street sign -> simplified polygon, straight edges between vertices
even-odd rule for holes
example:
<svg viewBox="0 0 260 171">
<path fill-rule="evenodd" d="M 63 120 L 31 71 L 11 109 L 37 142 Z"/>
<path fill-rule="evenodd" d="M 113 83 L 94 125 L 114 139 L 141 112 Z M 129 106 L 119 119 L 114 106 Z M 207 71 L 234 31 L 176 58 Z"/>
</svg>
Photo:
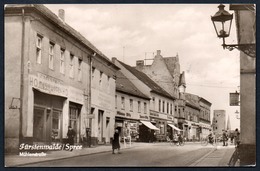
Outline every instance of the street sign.
<svg viewBox="0 0 260 171">
<path fill-rule="evenodd" d="M 239 93 L 237 92 L 233 93 L 230 93 L 230 106 L 239 106 Z"/>
</svg>

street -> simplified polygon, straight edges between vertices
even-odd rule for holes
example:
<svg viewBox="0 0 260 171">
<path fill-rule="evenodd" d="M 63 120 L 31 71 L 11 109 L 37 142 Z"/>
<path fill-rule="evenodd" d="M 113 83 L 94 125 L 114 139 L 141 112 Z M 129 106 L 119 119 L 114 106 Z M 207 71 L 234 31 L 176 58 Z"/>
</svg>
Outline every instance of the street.
<svg viewBox="0 0 260 171">
<path fill-rule="evenodd" d="M 111 167 L 130 166 L 128 167 L 155 166 L 159 167 L 166 166 L 164 167 L 171 166 L 175 167 L 182 166 L 186 167 L 192 164 L 207 154 L 215 148 L 211 145 L 203 146 L 199 143 L 188 143 L 183 146 L 170 145 L 167 143 L 157 143 L 155 144 L 149 144 L 128 149 L 122 149 L 120 154 L 112 154 L 112 152 L 108 152 L 89 155 L 70 158 L 58 160 L 48 161 L 35 164 L 24 165 L 24 167 L 107 167 L 105 166 Z"/>
</svg>

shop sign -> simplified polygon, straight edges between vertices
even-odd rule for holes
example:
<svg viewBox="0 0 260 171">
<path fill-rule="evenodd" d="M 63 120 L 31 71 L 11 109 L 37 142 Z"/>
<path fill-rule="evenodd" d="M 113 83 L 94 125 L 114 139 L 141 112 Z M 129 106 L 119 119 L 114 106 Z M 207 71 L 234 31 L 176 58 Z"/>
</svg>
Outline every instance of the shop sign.
<svg viewBox="0 0 260 171">
<path fill-rule="evenodd" d="M 119 122 L 116 122 L 115 125 L 117 127 L 123 127 L 123 123 Z"/>
<path fill-rule="evenodd" d="M 150 111 L 150 115 L 152 116 L 159 117 L 159 114 L 152 111 Z"/>
<path fill-rule="evenodd" d="M 239 106 L 239 93 L 237 92 L 233 93 L 230 93 L 230 106 Z"/>
<path fill-rule="evenodd" d="M 29 86 L 30 86 L 44 93 L 66 97 L 68 96 L 68 87 L 64 85 L 63 81 L 60 80 L 50 76 L 40 73 L 38 73 L 37 76 L 33 75 L 29 75 Z"/>
<path fill-rule="evenodd" d="M 118 111 L 117 110 L 117 115 L 121 116 L 125 116 L 126 114 L 122 112 Z"/>
<path fill-rule="evenodd" d="M 130 113 L 126 113 L 126 115 L 127 117 L 131 117 L 131 114 Z"/>
<path fill-rule="evenodd" d="M 140 119 L 147 119 L 148 121 L 149 117 L 147 115 L 143 116 L 145 115 L 140 115 Z"/>
<path fill-rule="evenodd" d="M 83 104 L 84 102 L 83 90 L 77 89 L 73 87 L 69 87 L 69 91 L 68 96 L 69 100 L 77 103 Z"/>
<path fill-rule="evenodd" d="M 173 120 L 173 117 L 169 116 L 167 116 L 167 119 L 172 120 Z"/>
</svg>

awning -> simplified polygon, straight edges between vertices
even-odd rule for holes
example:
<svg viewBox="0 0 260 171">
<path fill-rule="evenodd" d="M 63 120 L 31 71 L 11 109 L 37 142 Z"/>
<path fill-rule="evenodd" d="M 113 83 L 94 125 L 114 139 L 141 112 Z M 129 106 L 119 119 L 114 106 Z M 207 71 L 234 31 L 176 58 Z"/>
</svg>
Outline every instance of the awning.
<svg viewBox="0 0 260 171">
<path fill-rule="evenodd" d="M 178 131 L 182 131 L 181 130 L 172 124 L 168 124 L 169 126 Z"/>
<path fill-rule="evenodd" d="M 139 121 L 142 123 L 150 129 L 156 130 L 160 130 L 158 128 L 154 126 L 151 122 L 147 121 Z"/>
</svg>

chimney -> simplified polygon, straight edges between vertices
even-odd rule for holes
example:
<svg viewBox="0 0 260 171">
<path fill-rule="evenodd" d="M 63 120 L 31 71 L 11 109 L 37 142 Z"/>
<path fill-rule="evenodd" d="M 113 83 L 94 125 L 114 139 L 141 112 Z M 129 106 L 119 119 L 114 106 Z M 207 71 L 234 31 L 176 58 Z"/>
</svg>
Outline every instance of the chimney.
<svg viewBox="0 0 260 171">
<path fill-rule="evenodd" d="M 112 63 L 114 63 L 115 65 L 115 61 L 118 59 L 116 57 L 112 57 L 112 60 L 111 58 Z"/>
<path fill-rule="evenodd" d="M 157 55 L 161 55 L 161 50 L 157 50 Z"/>
<path fill-rule="evenodd" d="M 141 70 L 143 69 L 144 64 L 144 60 L 137 60 L 136 63 L 136 69 Z"/>
<path fill-rule="evenodd" d="M 58 13 L 58 17 L 64 22 L 65 22 L 65 10 L 63 9 L 59 9 Z"/>
</svg>

